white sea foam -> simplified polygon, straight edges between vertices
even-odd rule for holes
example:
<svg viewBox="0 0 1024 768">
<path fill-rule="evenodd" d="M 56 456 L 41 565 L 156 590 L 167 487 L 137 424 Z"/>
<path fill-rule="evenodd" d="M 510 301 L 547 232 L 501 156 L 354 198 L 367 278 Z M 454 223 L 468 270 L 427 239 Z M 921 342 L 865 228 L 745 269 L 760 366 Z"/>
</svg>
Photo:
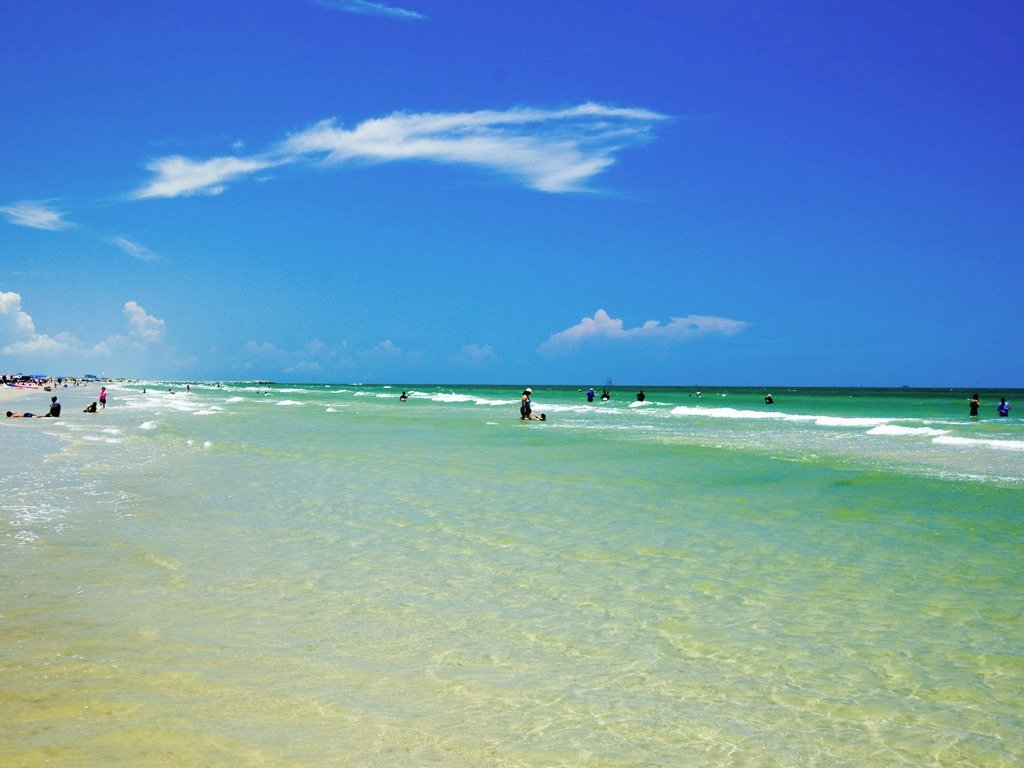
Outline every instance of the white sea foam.
<svg viewBox="0 0 1024 768">
<path fill-rule="evenodd" d="M 428 399 L 438 402 L 445 403 L 459 403 L 470 402 L 480 405 L 515 405 L 519 400 L 502 400 L 455 393 L 435 393 L 423 395 Z M 533 408 L 536 409 L 536 403 Z"/>
<path fill-rule="evenodd" d="M 336 408 L 332 407 L 327 407 L 329 408 L 326 408 L 325 412 L 332 413 L 338 412 Z"/>
<path fill-rule="evenodd" d="M 282 400 L 275 403 L 279 406 L 300 406 L 304 404 L 300 401 L 290 400 Z"/>
<path fill-rule="evenodd" d="M 776 411 L 759 411 L 720 407 L 714 408 L 687 406 L 677 406 L 670 412 L 675 416 L 695 416 L 711 418 L 734 419 L 765 420 L 812 423 L 818 426 L 837 427 L 872 427 L 888 423 L 890 419 L 883 417 L 846 417 L 803 414 L 793 414 Z"/>
<path fill-rule="evenodd" d="M 823 426 L 850 427 L 869 427 L 888 423 L 889 419 L 881 417 L 863 417 L 859 418 L 847 417 L 818 416 L 816 417 L 811 417 L 816 425 Z"/>
<path fill-rule="evenodd" d="M 958 446 L 963 447 L 985 447 L 1005 451 L 1024 452 L 1024 440 L 1007 440 L 993 439 L 971 438 L 947 435 L 941 435 L 933 439 L 932 442 L 937 444 Z"/>
<path fill-rule="evenodd" d="M 234 396 L 229 398 L 224 402 L 230 403 L 245 402 L 246 398 L 238 396 Z"/>
<path fill-rule="evenodd" d="M 140 429 L 147 430 L 152 430 L 157 428 L 157 422 L 153 421 L 146 421 L 139 426 Z"/>
<path fill-rule="evenodd" d="M 928 427 L 908 427 L 890 424 L 883 424 L 874 427 L 866 432 L 868 434 L 874 435 L 895 436 L 934 436 L 947 434 L 948 430 L 941 430 Z"/>
</svg>

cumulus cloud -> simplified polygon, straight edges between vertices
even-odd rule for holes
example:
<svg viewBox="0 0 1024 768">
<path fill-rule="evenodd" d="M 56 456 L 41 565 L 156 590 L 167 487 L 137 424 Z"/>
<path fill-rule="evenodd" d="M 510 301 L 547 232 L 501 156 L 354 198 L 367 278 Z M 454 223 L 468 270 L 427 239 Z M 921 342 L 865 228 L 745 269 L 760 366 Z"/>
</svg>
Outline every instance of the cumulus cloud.
<svg viewBox="0 0 1024 768">
<path fill-rule="evenodd" d="M 421 20 L 427 18 L 424 14 L 410 10 L 387 5 L 387 4 L 370 0 L 314 0 L 317 4 L 330 8 L 356 14 L 373 15 L 380 15 L 403 20 Z"/>
<path fill-rule="evenodd" d="M 713 316 L 690 315 L 683 317 L 673 317 L 669 323 L 662 325 L 660 321 L 648 320 L 638 327 L 626 328 L 622 319 L 613 318 L 603 309 L 599 309 L 593 317 L 584 317 L 578 324 L 550 336 L 540 347 L 541 352 L 552 352 L 567 351 L 589 342 L 601 340 L 622 341 L 636 341 L 645 340 L 665 342 L 684 342 L 701 336 L 712 335 L 733 336 L 749 326 L 748 322 Z"/>
<path fill-rule="evenodd" d="M 135 199 L 223 193 L 227 183 L 273 167 L 304 162 L 337 165 L 353 162 L 391 162 L 423 160 L 444 164 L 469 165 L 514 177 L 533 189 L 553 193 L 585 190 L 588 181 L 613 164 L 619 151 L 651 140 L 654 125 L 666 117 L 650 110 L 612 107 L 591 102 L 564 109 L 519 108 L 457 113 L 395 113 L 385 117 L 367 120 L 350 129 L 339 126 L 335 119 L 324 120 L 294 134 L 266 152 L 248 157 L 221 157 L 198 161 L 179 156 L 157 159 L 146 167 L 156 175 L 150 183 L 131 194 Z"/>
<path fill-rule="evenodd" d="M 53 231 L 62 230 L 75 225 L 63 219 L 63 213 L 52 208 L 41 202 L 23 201 L 0 207 L 0 211 L 6 215 L 11 223 L 32 228 Z"/>
<path fill-rule="evenodd" d="M 143 308 L 134 301 L 125 302 L 124 309 L 127 325 L 126 334 L 114 334 L 95 344 L 84 343 L 74 335 L 64 332 L 49 335 L 38 331 L 31 316 L 22 309 L 20 295 L 13 292 L 0 292 L 0 349 L 4 354 L 47 355 L 66 353 L 90 356 L 108 355 L 118 348 L 143 349 L 160 341 L 164 332 L 165 322 L 147 314 Z"/>
<path fill-rule="evenodd" d="M 480 366 L 498 359 L 491 345 L 469 344 L 462 347 L 459 354 L 456 359 L 458 361 L 471 366 Z"/>
<path fill-rule="evenodd" d="M 158 343 L 162 338 L 165 328 L 165 321 L 147 314 L 141 306 L 133 301 L 127 301 L 124 306 L 124 313 L 128 323 L 129 332 L 132 338 L 144 344 Z"/>
<path fill-rule="evenodd" d="M 110 242 L 115 246 L 127 254 L 141 261 L 151 261 L 157 259 L 157 255 L 145 247 L 126 238 L 122 237 L 113 237 Z"/>
<path fill-rule="evenodd" d="M 68 339 L 59 340 L 46 334 L 37 332 L 33 319 L 21 308 L 21 296 L 13 292 L 0 292 L 0 342 L 6 342 L 1 350 L 6 354 L 42 354 L 62 352 L 68 350 Z"/>
<path fill-rule="evenodd" d="M 374 356 L 393 357 L 397 357 L 402 355 L 402 350 L 398 347 L 389 339 L 379 343 L 366 354 Z"/>
</svg>

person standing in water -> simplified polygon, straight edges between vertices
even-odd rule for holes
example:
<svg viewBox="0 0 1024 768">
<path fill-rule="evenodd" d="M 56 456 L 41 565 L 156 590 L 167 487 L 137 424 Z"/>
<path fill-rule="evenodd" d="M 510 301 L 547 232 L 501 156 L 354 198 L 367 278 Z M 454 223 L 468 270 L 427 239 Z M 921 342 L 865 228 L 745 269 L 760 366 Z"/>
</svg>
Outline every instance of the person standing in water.
<svg viewBox="0 0 1024 768">
<path fill-rule="evenodd" d="M 1005 397 L 1002 397 L 997 408 L 997 412 L 1000 417 L 1008 417 L 1011 406 L 1006 400 Z"/>
<path fill-rule="evenodd" d="M 588 402 L 593 402 L 595 397 L 595 391 L 592 386 L 588 391 L 586 395 Z"/>
<path fill-rule="evenodd" d="M 531 418 L 532 410 L 532 405 L 531 401 L 532 389 L 527 387 L 523 392 L 521 399 L 521 409 L 520 407 L 521 420 L 527 420 Z"/>
<path fill-rule="evenodd" d="M 976 419 L 979 415 L 980 402 L 978 393 L 974 393 L 970 401 L 969 408 L 969 416 Z"/>
<path fill-rule="evenodd" d="M 98 401 L 101 408 L 105 409 L 107 398 L 106 389 L 103 385 L 99 394 Z"/>
</svg>

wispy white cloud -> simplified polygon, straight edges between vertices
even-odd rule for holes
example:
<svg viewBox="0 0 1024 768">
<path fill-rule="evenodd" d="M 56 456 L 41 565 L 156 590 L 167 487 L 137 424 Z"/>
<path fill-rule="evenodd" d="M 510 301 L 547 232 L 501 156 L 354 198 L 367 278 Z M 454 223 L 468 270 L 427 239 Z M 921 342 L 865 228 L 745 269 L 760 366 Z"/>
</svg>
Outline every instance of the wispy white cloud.
<svg viewBox="0 0 1024 768">
<path fill-rule="evenodd" d="M 347 345 L 343 342 L 337 346 L 331 347 L 319 340 L 313 339 L 298 349 L 290 350 L 281 348 L 270 342 L 249 341 L 242 349 L 245 367 L 253 367 L 254 361 L 258 361 L 262 365 L 273 365 L 285 373 L 318 373 L 329 363 L 345 362 L 344 353 Z"/>
<path fill-rule="evenodd" d="M 156 254 L 142 245 L 123 237 L 118 236 L 111 239 L 109 242 L 127 254 L 141 261 L 151 261 L 159 258 Z"/>
<path fill-rule="evenodd" d="M 207 195 L 217 195 L 224 191 L 227 182 L 270 168 L 288 160 L 275 161 L 264 157 L 221 157 L 197 162 L 181 156 L 170 156 L 148 163 L 146 168 L 155 174 L 155 178 L 148 184 L 132 193 L 131 198 L 138 199 L 162 197 L 168 198 L 200 194 Z"/>
<path fill-rule="evenodd" d="M 460 363 L 475 367 L 499 360 L 493 349 L 490 345 L 474 344 L 464 345 L 454 360 Z"/>
<path fill-rule="evenodd" d="M 651 140 L 654 125 L 667 118 L 653 111 L 588 103 L 569 108 L 550 110 L 520 107 L 502 111 L 487 110 L 462 113 L 395 114 L 363 122 L 348 130 L 332 119 L 324 120 L 294 134 L 264 153 L 246 157 L 221 157 L 198 161 L 179 156 L 157 159 L 146 167 L 156 175 L 149 183 L 131 194 L 135 199 L 223 193 L 227 183 L 273 167 L 304 162 L 338 165 L 350 162 L 390 162 L 424 160 L 444 164 L 475 166 L 517 178 L 533 189 L 555 193 L 585 190 L 588 181 L 613 164 L 619 151 Z"/>
<path fill-rule="evenodd" d="M 309 156 L 333 165 L 355 160 L 379 162 L 426 160 L 440 163 L 473 165 L 512 175 L 535 189 L 554 193 L 581 190 L 585 182 L 614 163 L 614 154 L 625 147 L 649 140 L 653 124 L 665 117 L 647 110 L 614 108 L 596 104 L 585 104 L 562 110 L 519 108 L 503 111 L 488 110 L 466 113 L 393 114 L 383 118 L 367 120 L 350 130 L 337 126 L 335 120 L 325 120 L 289 137 L 279 148 L 284 155 L 297 158 Z"/>
<path fill-rule="evenodd" d="M 50 335 L 38 332 L 31 316 L 22 309 L 20 295 L 13 292 L 0 292 L 0 350 L 6 354 L 40 355 L 71 354 L 90 356 L 108 355 L 118 349 L 142 350 L 161 341 L 165 327 L 165 321 L 148 315 L 140 305 L 133 301 L 125 302 L 126 333 L 114 334 L 95 344 L 84 343 L 74 335 L 66 332 Z"/>
<path fill-rule="evenodd" d="M 369 15 L 381 15 L 393 18 L 407 20 L 421 20 L 427 18 L 424 14 L 410 10 L 396 7 L 370 0 L 314 0 L 318 5 L 351 13 Z"/>
<path fill-rule="evenodd" d="M 4 213 L 12 224 L 38 229 L 56 231 L 65 229 L 75 225 L 70 222 L 66 221 L 62 212 L 54 209 L 41 202 L 27 201 L 21 201 L 0 208 L 0 212 Z"/>
<path fill-rule="evenodd" d="M 626 328 L 622 319 L 613 318 L 603 309 L 599 309 L 593 317 L 584 317 L 578 324 L 550 336 L 540 347 L 541 352 L 549 353 L 571 350 L 583 344 L 594 341 L 637 341 L 684 342 L 701 336 L 712 335 L 732 336 L 750 326 L 748 322 L 719 317 L 694 315 L 672 318 L 670 322 L 664 325 L 655 320 L 649 320 L 637 327 Z"/>
</svg>

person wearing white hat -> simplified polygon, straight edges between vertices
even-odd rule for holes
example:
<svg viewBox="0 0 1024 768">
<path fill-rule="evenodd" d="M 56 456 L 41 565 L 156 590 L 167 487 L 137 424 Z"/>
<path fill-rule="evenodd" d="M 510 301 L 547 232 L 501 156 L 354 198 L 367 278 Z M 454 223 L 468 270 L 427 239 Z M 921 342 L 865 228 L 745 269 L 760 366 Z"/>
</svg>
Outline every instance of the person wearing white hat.
<svg viewBox="0 0 1024 768">
<path fill-rule="evenodd" d="M 527 420 L 531 418 L 532 410 L 532 406 L 531 401 L 532 389 L 528 387 L 529 388 L 524 389 L 521 399 L 521 409 L 520 407 L 521 420 Z"/>
</svg>

